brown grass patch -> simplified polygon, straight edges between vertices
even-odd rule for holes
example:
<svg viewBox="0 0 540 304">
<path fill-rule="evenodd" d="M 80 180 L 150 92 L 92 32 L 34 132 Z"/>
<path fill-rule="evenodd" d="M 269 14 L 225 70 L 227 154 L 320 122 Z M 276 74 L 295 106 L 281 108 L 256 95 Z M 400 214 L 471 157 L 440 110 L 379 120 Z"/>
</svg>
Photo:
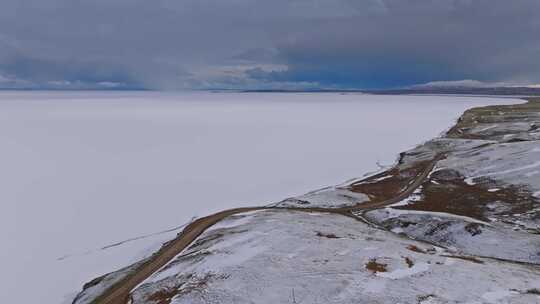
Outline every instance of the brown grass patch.
<svg viewBox="0 0 540 304">
<path fill-rule="evenodd" d="M 169 304 L 175 296 L 187 294 L 196 291 L 200 292 L 204 290 L 208 285 L 211 280 L 223 280 L 228 278 L 230 276 L 222 274 L 220 275 L 212 273 L 206 273 L 200 276 L 195 275 L 191 273 L 182 276 L 181 280 L 172 286 L 169 286 L 156 291 L 146 297 L 146 302 L 151 302 L 157 304 Z"/>
<path fill-rule="evenodd" d="M 396 166 L 391 169 L 358 182 L 354 183 L 349 186 L 349 190 L 353 192 L 367 194 L 371 203 L 375 203 L 385 201 L 395 197 L 402 193 L 409 185 L 431 165 L 431 161 L 421 161 L 416 163 L 412 166 L 401 170 Z"/>
<path fill-rule="evenodd" d="M 387 268 L 386 270 L 387 264 L 379 263 L 375 260 L 377 259 L 371 259 L 367 264 L 366 262 L 365 268 L 370 271 L 374 273 L 381 272 L 387 272 Z"/>
<path fill-rule="evenodd" d="M 147 297 L 147 301 L 150 301 L 156 304 L 167 304 L 171 303 L 173 297 L 177 295 L 179 293 L 178 292 L 177 288 L 166 288 L 168 289 L 163 289 L 156 292 Z"/>
</svg>

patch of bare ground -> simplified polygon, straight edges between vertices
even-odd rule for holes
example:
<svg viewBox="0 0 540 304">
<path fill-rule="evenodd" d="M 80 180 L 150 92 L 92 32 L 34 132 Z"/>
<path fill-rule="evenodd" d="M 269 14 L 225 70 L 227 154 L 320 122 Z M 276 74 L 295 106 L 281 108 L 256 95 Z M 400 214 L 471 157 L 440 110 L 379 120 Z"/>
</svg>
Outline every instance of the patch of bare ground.
<svg viewBox="0 0 540 304">
<path fill-rule="evenodd" d="M 433 248 L 423 249 L 417 246 L 411 244 L 406 247 L 409 250 L 417 253 L 426 254 L 433 254 L 436 252 L 435 248 Z"/>
<path fill-rule="evenodd" d="M 412 259 L 408 257 L 403 257 L 408 267 L 411 268 L 414 266 L 414 263 Z"/>
<path fill-rule="evenodd" d="M 423 295 L 417 296 L 417 303 L 420 304 L 425 303 L 423 302 L 429 301 L 437 296 L 433 295 L 435 294 L 429 294 L 427 295 Z"/>
<path fill-rule="evenodd" d="M 193 274 L 188 274 L 181 277 L 181 280 L 172 286 L 166 286 L 161 289 L 157 290 L 150 294 L 146 296 L 145 301 L 149 303 L 156 304 L 170 304 L 173 298 L 181 296 L 184 294 L 188 294 L 195 291 L 201 292 L 208 286 L 209 282 L 213 280 L 226 279 L 229 277 L 225 275 L 219 275 L 212 273 L 207 273 L 202 276 L 198 276 Z"/>
<path fill-rule="evenodd" d="M 540 297 L 540 289 L 536 288 L 532 289 L 529 289 L 525 291 L 525 293 L 530 294 L 539 295 Z"/>
<path fill-rule="evenodd" d="M 463 177 L 456 171 L 447 169 L 434 172 L 428 180 L 422 184 L 420 197 L 408 205 L 392 207 L 396 209 L 438 212 L 448 213 L 470 217 L 485 221 L 489 221 L 488 217 L 490 210 L 488 206 L 491 203 L 498 203 L 507 207 L 497 215 L 521 213 L 527 212 L 534 208 L 535 204 L 535 200 L 531 193 L 527 189 L 512 185 L 507 186 L 495 192 L 490 192 L 482 183 L 471 185 L 466 183 Z M 468 231 L 473 235 L 481 234 L 481 229 L 479 225 L 468 225 Z"/>
<path fill-rule="evenodd" d="M 349 191 L 366 194 L 370 199 L 370 203 L 382 202 L 388 200 L 397 196 L 410 186 L 410 184 L 418 178 L 426 169 L 432 165 L 432 161 L 420 161 L 411 166 L 401 170 L 397 166 L 389 170 L 352 184 L 349 187 Z"/>
<path fill-rule="evenodd" d="M 523 290 L 515 289 L 510 289 L 510 291 L 516 292 L 522 294 L 527 294 L 540 296 L 540 289 L 536 288 L 532 288 L 534 289 Z"/>
<path fill-rule="evenodd" d="M 316 234 L 318 237 L 322 237 L 332 239 L 338 239 L 341 238 L 332 233 L 325 233 L 317 231 Z"/>
<path fill-rule="evenodd" d="M 410 245 L 406 247 L 408 248 L 407 249 L 414 252 L 425 254 L 427 253 L 426 251 L 414 245 Z"/>
<path fill-rule="evenodd" d="M 475 236 L 481 234 L 482 232 L 481 227 L 482 225 L 478 223 L 468 223 L 464 228 L 465 230 L 471 234 L 471 236 Z"/>
<path fill-rule="evenodd" d="M 370 260 L 365 266 L 366 269 L 374 273 L 381 272 L 387 272 L 387 264 L 382 263 L 378 263 L 376 259 L 370 259 Z"/>
<path fill-rule="evenodd" d="M 178 291 L 177 288 L 167 288 L 165 289 L 159 290 L 152 294 L 148 296 L 146 300 L 151 303 L 160 304 L 167 304 L 171 303 L 173 297 L 176 296 Z"/>
<path fill-rule="evenodd" d="M 323 265 L 328 263 L 331 260 L 327 259 L 314 259 L 313 261 L 312 259 L 313 263 L 319 264 L 323 264 Z"/>
</svg>

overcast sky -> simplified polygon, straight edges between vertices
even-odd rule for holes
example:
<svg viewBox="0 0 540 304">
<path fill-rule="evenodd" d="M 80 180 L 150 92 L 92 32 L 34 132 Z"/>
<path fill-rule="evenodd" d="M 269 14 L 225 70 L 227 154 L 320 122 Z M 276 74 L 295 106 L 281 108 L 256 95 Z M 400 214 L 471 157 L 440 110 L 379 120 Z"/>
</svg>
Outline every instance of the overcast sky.
<svg viewBox="0 0 540 304">
<path fill-rule="evenodd" d="M 520 84 L 540 84 L 540 0 L 435 0 L 431 1 L 403 0 L 151 0 L 1 0 L 0 5 L 0 88 L 101 88 L 196 89 L 219 88 L 242 89 L 357 88 L 383 88 L 400 87 L 436 81 L 472 80 L 491 83 Z"/>
</svg>

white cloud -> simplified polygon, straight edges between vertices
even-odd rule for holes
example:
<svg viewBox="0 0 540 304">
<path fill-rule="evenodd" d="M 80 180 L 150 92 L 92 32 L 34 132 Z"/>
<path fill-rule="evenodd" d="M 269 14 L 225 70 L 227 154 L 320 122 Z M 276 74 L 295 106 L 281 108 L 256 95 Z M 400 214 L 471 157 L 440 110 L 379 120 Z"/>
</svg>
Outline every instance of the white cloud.
<svg viewBox="0 0 540 304">
<path fill-rule="evenodd" d="M 540 28 L 537 16 L 530 13 L 540 10 L 540 0 L 525 0 L 520 5 L 504 0 L 482 1 L 451 1 L 365 0 L 225 1 L 211 0 L 159 1 L 98 0 L 92 1 L 51 0 L 47 1 L 25 0 L 25 14 L 12 14 L 20 8 L 20 0 L 3 0 L 0 12 L 0 70 L 7 74 L 36 83 L 37 88 L 49 81 L 64 80 L 100 88 L 99 82 L 121 83 L 121 88 L 182 89 L 198 82 L 212 82 L 217 78 L 246 78 L 243 71 L 258 68 L 268 72 L 267 64 L 285 64 L 289 68 L 287 73 L 274 73 L 276 82 L 318 82 L 322 85 L 349 88 L 382 88 L 403 86 L 442 79 L 475 79 L 489 81 L 521 80 L 534 84 L 540 81 L 539 41 L 536 37 Z M 465 80 L 461 85 L 476 87 L 486 84 Z M 258 80 L 264 86 L 269 79 L 261 76 Z M 484 12 L 481 19 L 475 12 Z M 514 20 L 507 24 L 500 20 Z M 22 28 L 13 24 L 26 24 Z"/>
<path fill-rule="evenodd" d="M 0 87 L 5 88 L 19 88 L 27 86 L 32 85 L 32 82 L 17 78 L 13 76 L 4 74 L 0 74 Z"/>
</svg>

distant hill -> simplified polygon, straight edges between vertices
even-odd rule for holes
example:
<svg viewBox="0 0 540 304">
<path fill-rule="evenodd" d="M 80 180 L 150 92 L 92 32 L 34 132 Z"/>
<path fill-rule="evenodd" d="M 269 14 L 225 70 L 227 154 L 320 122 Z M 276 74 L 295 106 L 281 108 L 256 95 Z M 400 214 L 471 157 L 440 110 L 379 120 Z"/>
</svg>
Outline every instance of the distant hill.
<svg viewBox="0 0 540 304">
<path fill-rule="evenodd" d="M 453 94 L 476 95 L 503 95 L 508 96 L 512 95 L 535 96 L 540 96 L 540 88 L 526 87 L 435 87 L 437 86 L 429 87 L 415 87 L 400 89 L 378 90 L 364 90 L 363 93 L 382 94 Z"/>
</svg>

